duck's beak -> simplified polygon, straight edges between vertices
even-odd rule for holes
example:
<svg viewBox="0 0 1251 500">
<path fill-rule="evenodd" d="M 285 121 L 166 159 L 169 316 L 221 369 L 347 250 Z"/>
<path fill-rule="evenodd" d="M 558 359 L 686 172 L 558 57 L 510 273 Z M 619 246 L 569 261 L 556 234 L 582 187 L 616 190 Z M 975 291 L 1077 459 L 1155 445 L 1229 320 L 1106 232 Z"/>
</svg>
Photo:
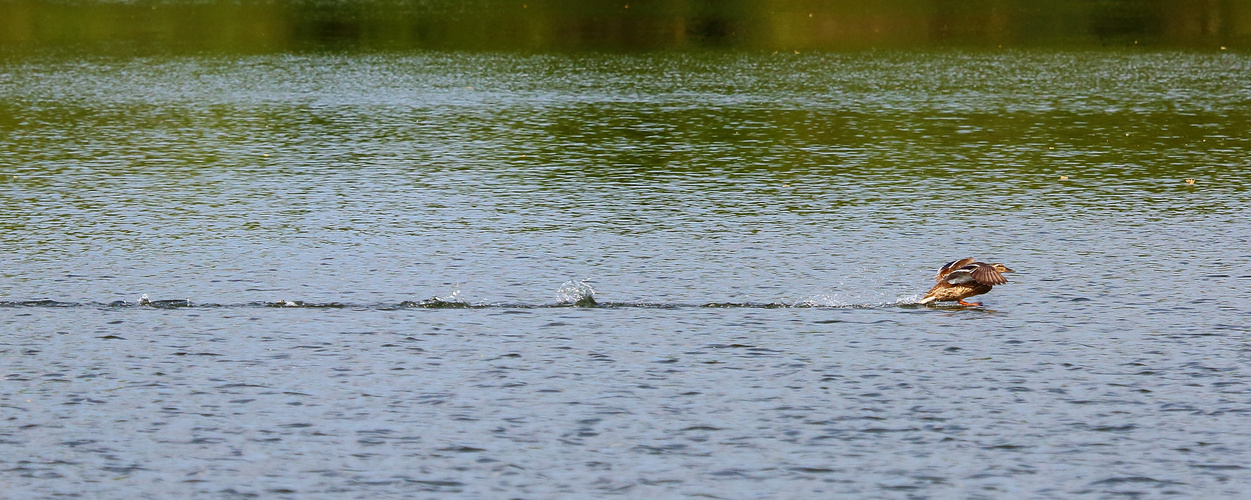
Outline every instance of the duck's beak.
<svg viewBox="0 0 1251 500">
<path fill-rule="evenodd" d="M 997 264 L 997 267 L 1003 268 L 1000 271 L 1001 273 L 1006 272 L 1015 272 L 1014 270 L 1005 266 L 1001 264 Z"/>
</svg>

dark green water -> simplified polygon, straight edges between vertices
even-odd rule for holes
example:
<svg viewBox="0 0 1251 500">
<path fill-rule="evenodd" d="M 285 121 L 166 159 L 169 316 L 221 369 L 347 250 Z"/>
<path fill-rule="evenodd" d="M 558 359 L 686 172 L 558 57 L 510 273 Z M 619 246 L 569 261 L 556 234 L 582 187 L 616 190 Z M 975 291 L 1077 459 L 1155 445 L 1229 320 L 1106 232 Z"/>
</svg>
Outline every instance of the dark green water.
<svg viewBox="0 0 1251 500">
<path fill-rule="evenodd" d="M 728 8 L 718 13 L 776 27 L 740 37 L 577 42 L 540 38 L 523 50 L 465 51 L 497 42 L 430 36 L 375 44 L 375 25 L 408 23 L 409 10 L 345 3 L 386 17 L 334 17 L 354 29 L 304 36 L 306 20 L 343 7 L 307 4 L 114 4 L 59 6 L 18 2 L 0 20 L 51 19 L 68 34 L 0 36 L 0 415 L 0 482 L 13 497 L 603 497 L 1237 497 L 1248 483 L 1251 285 L 1251 59 L 1235 45 L 1239 4 L 1212 2 L 1224 17 L 1212 38 L 1144 38 L 1020 35 L 1022 43 L 861 41 L 833 50 L 778 50 L 772 44 L 799 31 Z M 940 264 L 966 255 L 1008 264 L 1018 271 L 971 308 L 916 306 Z M 131 24 L 116 19 L 155 7 L 241 19 L 237 44 L 197 33 L 165 39 L 160 16 Z M 600 17 L 538 2 L 547 17 L 489 14 L 503 24 Z M 701 16 L 698 4 L 631 4 L 665 22 Z M 289 23 L 287 40 L 257 46 L 249 24 Z M 1057 4 L 1064 17 L 1127 4 Z M 115 12 L 114 22 L 88 21 L 85 12 Z M 901 2 L 889 12 L 946 4 Z"/>
<path fill-rule="evenodd" d="M 0 3 L 0 48 L 23 50 L 51 47 L 125 52 L 188 51 L 267 53 L 301 50 L 385 49 L 516 50 L 607 50 L 618 51 L 703 48 L 765 50 L 860 50 L 865 48 L 955 46 L 1179 47 L 1215 51 L 1222 47 L 1246 49 L 1251 41 L 1251 5 L 1241 0 L 1069 0 L 1047 1 L 1009 0 L 896 0 L 872 2 L 846 0 L 824 1 L 800 0 L 537 0 L 397 1 L 393 0 L 335 1 L 217 1 L 45 2 L 20 0 Z"/>
</svg>

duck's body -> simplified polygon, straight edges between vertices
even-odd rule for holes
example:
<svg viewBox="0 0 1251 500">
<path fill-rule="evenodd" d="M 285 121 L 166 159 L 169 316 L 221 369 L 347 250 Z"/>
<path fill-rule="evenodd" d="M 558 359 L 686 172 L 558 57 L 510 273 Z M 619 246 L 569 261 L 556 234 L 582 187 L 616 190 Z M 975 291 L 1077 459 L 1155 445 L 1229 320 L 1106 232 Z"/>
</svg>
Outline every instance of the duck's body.
<svg viewBox="0 0 1251 500">
<path fill-rule="evenodd" d="M 980 307 L 981 303 L 971 302 L 965 302 L 964 299 L 989 292 L 996 285 L 1004 284 L 1008 282 L 1002 273 L 1014 271 L 999 263 L 991 264 L 976 261 L 972 258 L 967 258 L 950 262 L 943 266 L 935 277 L 938 282 L 918 303 L 925 304 L 937 301 L 957 301 L 960 305 Z"/>
</svg>

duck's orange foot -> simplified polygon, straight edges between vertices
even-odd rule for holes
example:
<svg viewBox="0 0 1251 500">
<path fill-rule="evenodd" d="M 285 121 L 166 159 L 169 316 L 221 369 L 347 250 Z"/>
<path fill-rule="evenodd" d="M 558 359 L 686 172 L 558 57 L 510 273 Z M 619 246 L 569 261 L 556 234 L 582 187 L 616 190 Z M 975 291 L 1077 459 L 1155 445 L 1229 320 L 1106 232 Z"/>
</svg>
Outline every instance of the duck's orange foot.
<svg viewBox="0 0 1251 500">
<path fill-rule="evenodd" d="M 965 306 L 982 306 L 982 303 L 978 302 L 966 302 L 962 300 L 958 300 L 958 304 Z"/>
</svg>

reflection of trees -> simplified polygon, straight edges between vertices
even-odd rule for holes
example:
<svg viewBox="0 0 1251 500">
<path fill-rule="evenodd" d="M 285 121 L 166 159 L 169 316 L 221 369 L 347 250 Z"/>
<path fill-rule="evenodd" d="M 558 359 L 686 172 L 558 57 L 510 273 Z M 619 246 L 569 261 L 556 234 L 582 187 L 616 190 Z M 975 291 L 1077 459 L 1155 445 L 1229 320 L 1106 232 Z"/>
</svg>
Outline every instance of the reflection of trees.
<svg viewBox="0 0 1251 500">
<path fill-rule="evenodd" d="M 496 50 L 597 49 L 619 50 L 706 47 L 737 47 L 769 50 L 824 49 L 941 44 L 976 45 L 1076 43 L 1149 43 L 1174 45 L 1245 44 L 1251 39 L 1251 4 L 1240 0 L 1067 0 L 1040 4 L 1034 0 L 681 0 L 450 0 L 415 3 L 396 0 L 269 2 L 235 0 L 61 3 L 20 0 L 0 3 L 0 44 L 67 44 L 121 41 L 195 50 L 270 51 L 322 45 L 372 47 L 484 49 Z"/>
</svg>

